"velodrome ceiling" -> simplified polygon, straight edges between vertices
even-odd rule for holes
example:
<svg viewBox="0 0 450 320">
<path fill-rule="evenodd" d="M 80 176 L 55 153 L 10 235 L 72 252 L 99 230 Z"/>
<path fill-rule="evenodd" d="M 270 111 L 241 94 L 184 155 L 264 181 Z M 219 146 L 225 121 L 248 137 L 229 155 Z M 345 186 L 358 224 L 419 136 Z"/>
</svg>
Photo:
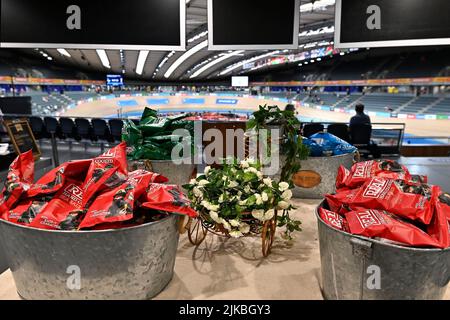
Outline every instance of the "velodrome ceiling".
<svg viewBox="0 0 450 320">
<path fill-rule="evenodd" d="M 141 74 L 136 73 L 140 51 L 106 50 L 110 68 L 104 67 L 97 50 L 68 50 L 63 54 L 56 49 L 32 50 L 34 54 L 44 59 L 42 50 L 53 59 L 49 63 L 64 64 L 74 68 L 88 69 L 108 73 L 123 73 L 127 78 L 158 81 L 163 80 L 192 80 L 213 79 L 219 77 L 235 75 L 243 72 L 243 67 L 237 63 L 245 60 L 253 62 L 263 55 L 270 55 L 274 56 L 302 52 L 304 45 L 316 42 L 333 40 L 333 30 L 324 33 L 322 28 L 331 27 L 334 23 L 334 0 L 301 0 L 300 27 L 300 33 L 307 31 L 314 31 L 307 34 L 299 35 L 300 49 L 294 50 L 277 52 L 273 51 L 253 51 L 231 52 L 209 51 L 205 47 L 190 56 L 175 68 L 178 59 L 186 53 L 184 52 L 150 51 L 145 61 L 145 55 L 141 58 L 144 62 Z M 187 51 L 207 41 L 207 0 L 187 0 L 187 16 L 186 29 Z M 27 49 L 28 54 L 31 49 Z"/>
</svg>

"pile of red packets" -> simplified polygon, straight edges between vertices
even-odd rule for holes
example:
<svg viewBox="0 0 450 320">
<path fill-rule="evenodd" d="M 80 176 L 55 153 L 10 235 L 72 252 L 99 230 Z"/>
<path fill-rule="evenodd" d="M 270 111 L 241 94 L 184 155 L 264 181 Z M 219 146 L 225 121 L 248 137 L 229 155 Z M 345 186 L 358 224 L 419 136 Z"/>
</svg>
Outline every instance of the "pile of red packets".
<svg viewBox="0 0 450 320">
<path fill-rule="evenodd" d="M 336 184 L 337 190 L 336 194 L 326 195 L 326 200 L 329 210 L 321 208 L 319 212 L 321 217 L 324 222 L 337 229 L 356 235 L 379 239 L 404 246 L 445 249 L 450 247 L 450 195 L 442 191 L 440 187 L 427 184 L 428 180 L 425 176 L 412 176 L 407 168 L 392 160 L 380 160 L 363 162 L 355 164 L 350 171 L 343 167 L 339 168 Z"/>
<path fill-rule="evenodd" d="M 168 180 L 161 175 L 142 170 L 127 172 L 126 144 L 122 143 L 98 157 L 93 159 L 68 162 L 54 169 L 34 183 L 34 159 L 31 151 L 23 154 L 16 158 L 10 167 L 4 189 L 0 195 L 0 219 L 14 223 L 40 229 L 61 230 L 94 230 L 123 228 L 142 224 L 160 219 L 172 213 L 194 217 L 198 215 L 190 208 L 190 204 L 178 186 L 163 184 Z"/>
</svg>

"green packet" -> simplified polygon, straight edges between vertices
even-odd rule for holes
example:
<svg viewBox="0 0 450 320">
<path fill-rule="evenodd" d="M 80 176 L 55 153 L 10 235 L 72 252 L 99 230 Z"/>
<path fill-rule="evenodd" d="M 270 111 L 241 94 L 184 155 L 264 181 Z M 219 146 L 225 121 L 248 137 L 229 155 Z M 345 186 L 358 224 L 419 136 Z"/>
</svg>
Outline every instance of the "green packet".
<svg viewBox="0 0 450 320">
<path fill-rule="evenodd" d="M 145 108 L 140 121 L 140 125 L 143 125 L 155 123 L 158 120 L 157 111 L 147 107 Z"/>
<path fill-rule="evenodd" d="M 143 138 L 141 130 L 137 127 L 133 121 L 129 120 L 125 120 L 123 126 L 122 140 L 126 142 L 129 147 L 137 146 L 142 144 L 143 140 Z"/>
<path fill-rule="evenodd" d="M 139 146 L 136 147 L 135 151 L 130 154 L 133 160 L 147 159 L 154 160 L 170 160 L 171 153 L 165 149 L 160 148 L 158 145 L 155 145 L 147 143 L 147 144 Z"/>
<path fill-rule="evenodd" d="M 179 142 L 180 141 L 185 137 L 181 135 L 160 135 L 162 136 L 158 136 L 146 137 L 144 139 L 144 144 L 148 142 L 153 143 L 157 143 L 169 141 Z"/>
</svg>

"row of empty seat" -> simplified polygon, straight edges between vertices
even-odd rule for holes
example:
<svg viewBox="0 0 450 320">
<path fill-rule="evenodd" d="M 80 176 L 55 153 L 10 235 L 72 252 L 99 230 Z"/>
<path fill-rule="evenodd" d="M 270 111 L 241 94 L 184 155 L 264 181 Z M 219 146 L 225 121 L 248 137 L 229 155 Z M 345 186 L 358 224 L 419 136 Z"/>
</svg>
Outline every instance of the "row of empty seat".
<svg viewBox="0 0 450 320">
<path fill-rule="evenodd" d="M 96 119 L 78 118 L 74 119 L 70 118 L 62 117 L 58 119 L 54 117 L 46 117 L 42 118 L 37 116 L 33 116 L 29 118 L 30 125 L 37 140 L 44 139 L 49 139 L 53 134 L 56 138 L 64 140 L 100 142 L 112 142 L 121 141 L 123 122 L 121 119 L 111 119 L 107 121 L 103 119 Z"/>
</svg>

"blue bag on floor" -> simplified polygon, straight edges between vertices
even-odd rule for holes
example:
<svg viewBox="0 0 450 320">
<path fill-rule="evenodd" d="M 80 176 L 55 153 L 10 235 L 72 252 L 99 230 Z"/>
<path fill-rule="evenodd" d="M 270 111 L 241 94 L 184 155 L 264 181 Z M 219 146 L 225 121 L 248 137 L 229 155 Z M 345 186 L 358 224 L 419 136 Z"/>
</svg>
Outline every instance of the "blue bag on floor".
<svg viewBox="0 0 450 320">
<path fill-rule="evenodd" d="M 322 156 L 324 151 L 331 151 L 334 156 L 352 153 L 356 152 L 358 149 L 347 142 L 331 134 L 327 133 L 318 133 L 311 136 L 310 139 L 314 141 L 316 145 L 322 148 L 322 152 L 321 152 L 320 156 Z M 314 153 L 318 153 L 317 149 Z"/>
</svg>

